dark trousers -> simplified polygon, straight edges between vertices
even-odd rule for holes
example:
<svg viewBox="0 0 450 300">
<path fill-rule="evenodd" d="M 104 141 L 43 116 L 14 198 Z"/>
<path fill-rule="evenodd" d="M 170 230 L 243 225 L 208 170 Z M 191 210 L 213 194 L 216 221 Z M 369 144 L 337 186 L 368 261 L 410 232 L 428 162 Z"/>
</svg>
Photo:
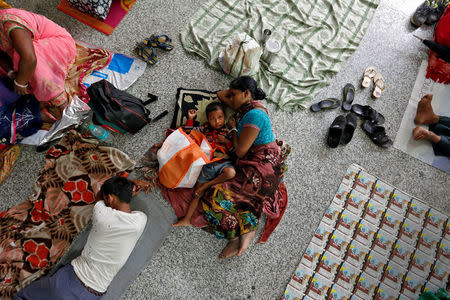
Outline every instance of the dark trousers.
<svg viewBox="0 0 450 300">
<path fill-rule="evenodd" d="M 448 117 L 443 116 L 439 116 L 439 120 L 438 123 L 429 125 L 429 130 L 440 136 L 441 138 L 440 142 L 433 144 L 433 148 L 436 155 L 450 157 L 450 118 Z"/>
<path fill-rule="evenodd" d="M 72 266 L 70 263 L 59 269 L 56 273 L 51 276 L 46 276 L 37 280 L 24 288 L 14 296 L 13 300 L 92 300 L 96 300 L 102 298 L 91 293 L 84 287 L 76 276 Z"/>
</svg>

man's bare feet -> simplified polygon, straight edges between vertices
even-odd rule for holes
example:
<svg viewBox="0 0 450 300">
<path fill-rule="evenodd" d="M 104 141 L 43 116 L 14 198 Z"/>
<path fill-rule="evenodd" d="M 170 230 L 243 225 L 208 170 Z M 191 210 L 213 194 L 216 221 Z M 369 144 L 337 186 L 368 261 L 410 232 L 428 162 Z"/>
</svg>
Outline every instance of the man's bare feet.
<svg viewBox="0 0 450 300">
<path fill-rule="evenodd" d="M 414 121 L 417 124 L 434 124 L 438 122 L 439 121 L 439 117 L 435 114 L 432 108 L 431 102 L 433 97 L 431 94 L 426 94 L 428 95 L 423 96 L 421 100 L 419 101 L 416 114 Z"/>
<path fill-rule="evenodd" d="M 441 137 L 433 132 L 426 129 L 422 127 L 418 126 L 413 130 L 413 134 L 414 140 L 418 141 L 424 139 L 425 139 L 435 144 L 438 143 L 441 139 Z"/>
<path fill-rule="evenodd" d="M 257 231 L 252 231 L 245 234 L 240 237 L 240 246 L 237 256 L 241 256 L 246 251 L 250 244 L 250 243 L 256 232 Z"/>
<path fill-rule="evenodd" d="M 235 238 L 230 240 L 229 240 L 228 244 L 224 248 L 219 256 L 219 260 L 220 259 L 228 258 L 237 254 L 239 249 L 239 238 Z"/>
<path fill-rule="evenodd" d="M 187 218 L 183 218 L 177 222 L 171 225 L 174 227 L 189 226 L 191 225 L 190 220 L 188 220 Z"/>
</svg>

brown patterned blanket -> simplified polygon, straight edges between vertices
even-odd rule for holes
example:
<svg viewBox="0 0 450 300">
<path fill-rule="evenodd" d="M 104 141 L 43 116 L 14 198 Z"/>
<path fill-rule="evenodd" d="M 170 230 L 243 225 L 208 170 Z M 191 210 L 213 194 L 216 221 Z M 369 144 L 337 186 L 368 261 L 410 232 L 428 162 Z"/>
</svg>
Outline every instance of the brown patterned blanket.
<svg viewBox="0 0 450 300">
<path fill-rule="evenodd" d="M 90 219 L 95 198 L 95 194 L 100 188 L 103 181 L 112 176 L 128 171 L 134 167 L 134 162 L 124 153 L 114 148 L 98 146 L 83 138 L 76 131 L 70 131 L 63 139 L 46 153 L 46 163 L 39 175 L 34 187 L 34 193 L 29 199 L 7 210 L 0 213 L 0 298 L 9 299 L 19 290 L 48 272 L 68 250 L 74 237 L 81 231 Z"/>
</svg>

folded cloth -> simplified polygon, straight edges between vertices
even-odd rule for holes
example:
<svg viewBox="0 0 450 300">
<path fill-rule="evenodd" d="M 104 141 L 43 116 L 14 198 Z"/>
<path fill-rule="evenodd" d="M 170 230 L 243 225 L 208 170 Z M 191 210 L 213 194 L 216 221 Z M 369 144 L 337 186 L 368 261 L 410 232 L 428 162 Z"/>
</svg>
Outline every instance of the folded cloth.
<svg viewBox="0 0 450 300">
<path fill-rule="evenodd" d="M 427 73 L 426 77 L 438 82 L 446 84 L 450 84 L 450 63 L 446 62 L 440 58 L 438 54 L 430 49 L 429 64 L 427 69 Z M 441 17 L 435 29 L 434 36 L 434 41 L 443 46 L 450 47 L 450 6 L 448 6 Z"/>
<path fill-rule="evenodd" d="M 20 153 L 20 149 L 18 145 L 11 146 L 9 147 L 4 145 L 0 145 L 0 183 L 1 183 L 8 177 L 16 163 L 19 157 Z"/>
</svg>

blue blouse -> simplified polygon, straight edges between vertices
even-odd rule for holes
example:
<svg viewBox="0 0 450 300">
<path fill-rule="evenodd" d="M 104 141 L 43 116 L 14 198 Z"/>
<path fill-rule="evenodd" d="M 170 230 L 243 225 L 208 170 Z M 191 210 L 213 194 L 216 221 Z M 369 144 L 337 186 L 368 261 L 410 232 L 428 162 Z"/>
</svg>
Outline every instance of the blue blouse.
<svg viewBox="0 0 450 300">
<path fill-rule="evenodd" d="M 253 144 L 254 145 L 260 145 L 269 143 L 275 141 L 272 129 L 271 121 L 269 117 L 263 110 L 259 109 L 253 109 L 246 113 L 237 126 L 238 133 L 239 137 L 244 127 L 252 127 L 260 130 L 257 137 Z"/>
</svg>

